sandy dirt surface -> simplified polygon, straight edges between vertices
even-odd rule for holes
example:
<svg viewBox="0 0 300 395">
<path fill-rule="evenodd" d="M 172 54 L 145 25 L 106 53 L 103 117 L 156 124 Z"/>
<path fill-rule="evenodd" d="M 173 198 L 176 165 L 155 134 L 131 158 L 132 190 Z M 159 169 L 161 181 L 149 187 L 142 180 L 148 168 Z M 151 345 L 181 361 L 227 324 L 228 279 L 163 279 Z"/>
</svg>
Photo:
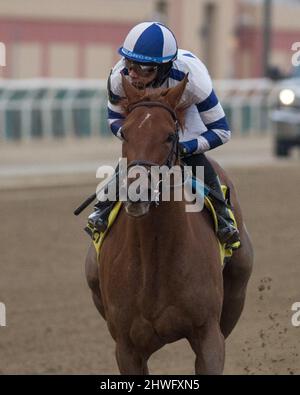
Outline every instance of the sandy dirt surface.
<svg viewBox="0 0 300 395">
<path fill-rule="evenodd" d="M 85 215 L 74 217 L 71 212 L 85 197 L 94 191 L 95 185 L 88 176 L 86 181 L 77 186 L 60 183 L 56 186 L 41 185 L 34 188 L 2 189 L 0 193 L 0 217 L 1 221 L 0 244 L 0 301 L 6 305 L 7 327 L 0 327 L 0 373 L 77 373 L 118 374 L 114 354 L 114 343 L 103 320 L 98 314 L 92 302 L 84 274 L 84 261 L 89 242 L 88 236 L 82 230 L 85 223 Z M 283 163 L 234 167 L 228 169 L 238 190 L 247 225 L 253 239 L 255 251 L 255 267 L 250 281 L 246 305 L 240 322 L 226 343 L 226 355 L 225 374 L 300 374 L 300 327 L 293 327 L 291 323 L 292 312 L 291 307 L 294 302 L 300 302 L 299 236 L 300 222 L 299 198 L 300 194 L 300 179 L 299 162 Z M 185 340 L 167 346 L 152 356 L 149 365 L 152 374 L 193 374 L 194 355 Z"/>
</svg>

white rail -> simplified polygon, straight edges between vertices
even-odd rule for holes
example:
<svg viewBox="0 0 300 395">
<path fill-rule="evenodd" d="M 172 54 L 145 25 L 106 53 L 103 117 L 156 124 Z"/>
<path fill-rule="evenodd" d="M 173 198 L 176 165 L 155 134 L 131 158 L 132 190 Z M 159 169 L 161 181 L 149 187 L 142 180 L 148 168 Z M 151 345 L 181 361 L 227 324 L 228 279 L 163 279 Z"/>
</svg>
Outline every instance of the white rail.
<svg viewBox="0 0 300 395">
<path fill-rule="evenodd" d="M 27 141 L 38 137 L 49 138 L 76 136 L 83 136 L 110 135 L 107 125 L 106 116 L 106 81 L 98 80 L 49 79 L 31 79 L 27 80 L 0 80 L 0 140 L 13 140 L 18 139 Z M 216 91 L 227 115 L 233 134 L 243 134 L 264 133 L 270 131 L 270 123 L 268 115 L 268 98 L 273 85 L 269 80 L 261 79 L 257 80 L 218 80 L 214 82 Z"/>
</svg>

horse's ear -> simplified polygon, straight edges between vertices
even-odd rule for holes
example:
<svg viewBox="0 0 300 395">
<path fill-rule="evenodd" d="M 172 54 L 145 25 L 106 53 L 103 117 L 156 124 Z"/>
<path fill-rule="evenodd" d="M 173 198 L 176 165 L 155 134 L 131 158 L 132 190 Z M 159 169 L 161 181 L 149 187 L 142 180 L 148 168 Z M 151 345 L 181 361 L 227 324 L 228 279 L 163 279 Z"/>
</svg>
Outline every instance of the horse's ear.
<svg viewBox="0 0 300 395">
<path fill-rule="evenodd" d="M 133 86 L 126 78 L 123 73 L 121 73 L 122 79 L 122 83 L 124 91 L 129 103 L 136 101 L 143 95 L 143 92 Z"/>
<path fill-rule="evenodd" d="M 179 103 L 187 84 L 188 80 L 188 73 L 187 73 L 182 81 L 177 85 L 173 88 L 170 88 L 166 91 L 163 94 L 166 100 L 172 108 L 175 108 Z"/>
</svg>

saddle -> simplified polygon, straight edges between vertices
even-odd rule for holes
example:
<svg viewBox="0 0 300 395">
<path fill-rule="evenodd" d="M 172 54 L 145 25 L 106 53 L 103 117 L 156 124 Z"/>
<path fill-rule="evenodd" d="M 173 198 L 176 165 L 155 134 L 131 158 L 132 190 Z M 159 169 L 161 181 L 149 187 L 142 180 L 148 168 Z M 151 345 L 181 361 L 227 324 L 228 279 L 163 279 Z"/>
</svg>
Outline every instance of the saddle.
<svg viewBox="0 0 300 395">
<path fill-rule="evenodd" d="M 90 236 L 92 240 L 98 257 L 100 256 L 100 251 L 106 236 L 108 232 L 109 232 L 119 213 L 123 202 L 117 201 L 109 215 L 107 229 L 101 233 L 89 224 L 88 223 L 85 229 Z M 218 240 L 221 262 L 223 267 L 227 261 L 230 260 L 234 250 L 240 248 L 240 242 L 238 242 L 228 248 L 221 244 L 219 240 Z M 210 212 L 213 222 L 216 234 L 218 230 L 218 222 L 216 212 L 212 201 L 209 196 L 205 196 L 204 201 L 205 208 Z M 229 196 L 229 189 L 226 185 L 222 185 L 223 198 L 228 201 L 230 201 Z M 235 226 L 237 225 L 233 212 L 229 207 L 230 215 L 234 222 Z M 206 195 L 207 191 L 206 190 L 205 195 Z"/>
</svg>

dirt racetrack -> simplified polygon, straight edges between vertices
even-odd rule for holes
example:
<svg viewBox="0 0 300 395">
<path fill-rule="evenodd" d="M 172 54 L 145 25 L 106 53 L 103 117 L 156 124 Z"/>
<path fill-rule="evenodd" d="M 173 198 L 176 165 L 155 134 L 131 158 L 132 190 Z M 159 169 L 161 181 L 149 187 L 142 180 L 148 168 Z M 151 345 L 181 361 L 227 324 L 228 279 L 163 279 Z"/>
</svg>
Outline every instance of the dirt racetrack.
<svg viewBox="0 0 300 395">
<path fill-rule="evenodd" d="M 0 302 L 6 303 L 7 327 L 0 327 L 0 373 L 73 373 L 118 374 L 114 355 L 114 345 L 105 323 L 94 308 L 84 276 L 84 260 L 89 241 L 82 229 L 85 223 L 85 215 L 79 218 L 73 217 L 72 212 L 79 202 L 94 190 L 94 184 L 76 187 L 72 186 L 34 188 L 0 191 L 0 203 L 1 232 L 0 237 L 1 264 L 0 285 Z M 238 190 L 247 225 L 253 239 L 255 251 L 255 265 L 249 288 L 247 302 L 240 322 L 226 343 L 226 355 L 225 374 L 300 374 L 300 327 L 292 327 L 292 303 L 300 301 L 300 280 L 299 247 L 300 212 L 299 207 L 300 185 L 299 163 L 265 166 L 234 168 L 229 170 Z M 166 346 L 154 355 L 149 363 L 151 374 L 193 374 L 194 355 L 185 340 Z"/>
</svg>

